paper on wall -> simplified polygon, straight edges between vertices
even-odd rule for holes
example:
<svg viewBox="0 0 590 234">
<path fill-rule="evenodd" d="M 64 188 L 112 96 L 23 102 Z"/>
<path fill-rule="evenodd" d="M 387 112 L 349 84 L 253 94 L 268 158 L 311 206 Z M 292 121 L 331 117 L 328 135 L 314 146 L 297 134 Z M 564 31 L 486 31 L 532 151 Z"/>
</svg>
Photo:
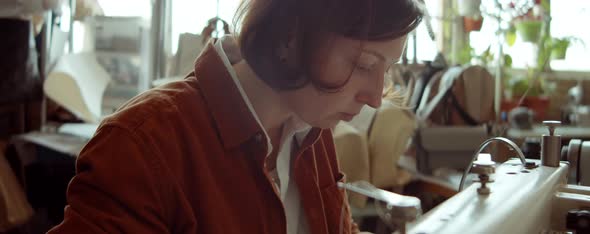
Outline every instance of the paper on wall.
<svg viewBox="0 0 590 234">
<path fill-rule="evenodd" d="M 193 70 L 195 61 L 197 57 L 201 52 L 203 50 L 204 46 L 202 42 L 202 36 L 200 35 L 188 33 L 184 33 L 179 36 L 179 40 L 178 49 L 176 55 L 175 65 L 173 70 L 171 73 L 172 76 L 184 76 Z"/>
<path fill-rule="evenodd" d="M 94 53 L 79 53 L 77 54 L 67 54 L 61 57 L 54 69 L 49 74 L 44 83 L 44 93 L 51 99 L 84 121 L 91 123 L 97 123 L 100 121 L 103 95 L 108 84 L 111 79 L 109 74 L 105 70 L 97 61 Z"/>
<path fill-rule="evenodd" d="M 57 131 L 59 133 L 67 134 L 72 135 L 86 139 L 91 139 L 97 130 L 99 125 L 98 123 L 67 123 L 60 126 Z"/>
</svg>

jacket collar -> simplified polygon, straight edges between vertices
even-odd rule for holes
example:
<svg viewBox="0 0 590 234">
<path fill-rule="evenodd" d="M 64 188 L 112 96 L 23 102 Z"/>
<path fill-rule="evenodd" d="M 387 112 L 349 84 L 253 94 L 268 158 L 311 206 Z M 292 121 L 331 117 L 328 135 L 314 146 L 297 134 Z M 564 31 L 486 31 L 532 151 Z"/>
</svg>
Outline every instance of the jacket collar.
<svg viewBox="0 0 590 234">
<path fill-rule="evenodd" d="M 188 76 L 196 76 L 202 93 L 214 120 L 225 148 L 230 149 L 241 145 L 253 137 L 264 138 L 264 132 L 258 124 L 247 105 L 218 52 L 216 50 L 213 42 L 209 42 L 205 47 L 195 62 L 194 71 Z M 307 136 L 301 143 L 300 149 L 305 149 L 312 145 L 320 138 L 322 130 L 317 128 L 312 128 Z M 266 141 L 258 139 L 260 143 L 267 144 Z"/>
<path fill-rule="evenodd" d="M 222 141 L 225 148 L 229 149 L 240 145 L 253 136 L 262 132 L 256 121 L 250 112 L 239 91 L 232 79 L 220 56 L 216 51 L 213 43 L 209 42 L 197 59 L 195 63 L 193 75 L 197 78 L 201 91 L 217 126 Z"/>
</svg>

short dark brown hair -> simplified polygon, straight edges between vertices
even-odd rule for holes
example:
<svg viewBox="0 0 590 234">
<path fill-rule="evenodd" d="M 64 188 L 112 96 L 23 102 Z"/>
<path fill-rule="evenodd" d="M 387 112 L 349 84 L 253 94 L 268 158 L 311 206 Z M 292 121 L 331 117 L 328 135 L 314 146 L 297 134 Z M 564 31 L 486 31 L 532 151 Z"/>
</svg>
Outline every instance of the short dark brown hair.
<svg viewBox="0 0 590 234">
<path fill-rule="evenodd" d="M 242 55 L 258 76 L 271 87 L 281 90 L 287 90 L 300 88 L 311 81 L 318 86 L 307 74 L 309 66 L 307 62 L 314 43 L 322 39 L 321 35 L 334 34 L 363 41 L 372 41 L 391 40 L 404 36 L 416 28 L 421 21 L 423 15 L 422 6 L 414 0 L 243 0 L 234 20 L 238 41 Z M 295 37 L 296 47 L 298 54 L 295 68 L 280 61 L 278 50 L 283 45 L 287 44 L 291 37 Z M 339 87 L 320 87 L 328 89 Z"/>
</svg>

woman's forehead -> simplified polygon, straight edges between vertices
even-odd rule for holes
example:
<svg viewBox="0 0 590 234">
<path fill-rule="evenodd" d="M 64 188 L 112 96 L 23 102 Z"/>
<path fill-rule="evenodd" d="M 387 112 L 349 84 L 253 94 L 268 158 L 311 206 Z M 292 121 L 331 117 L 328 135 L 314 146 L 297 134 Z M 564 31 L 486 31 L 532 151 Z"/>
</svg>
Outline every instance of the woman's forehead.
<svg viewBox="0 0 590 234">
<path fill-rule="evenodd" d="M 334 34 L 322 37 L 312 43 L 316 45 L 307 48 L 309 57 L 315 61 L 320 63 L 325 62 L 327 58 L 357 63 L 368 63 L 372 64 L 377 63 L 381 63 L 389 65 L 399 62 L 402 56 L 405 45 L 405 36 L 397 39 L 374 41 L 354 39 L 339 35 Z"/>
<path fill-rule="evenodd" d="M 386 62 L 390 62 L 394 60 L 399 60 L 405 46 L 406 37 L 405 36 L 391 40 L 377 41 L 364 41 L 352 39 L 344 37 L 334 37 L 332 42 L 328 42 L 328 45 L 331 45 L 331 49 L 335 49 L 336 51 L 340 51 L 358 55 L 360 54 L 364 56 L 373 57 L 381 61 Z"/>
</svg>

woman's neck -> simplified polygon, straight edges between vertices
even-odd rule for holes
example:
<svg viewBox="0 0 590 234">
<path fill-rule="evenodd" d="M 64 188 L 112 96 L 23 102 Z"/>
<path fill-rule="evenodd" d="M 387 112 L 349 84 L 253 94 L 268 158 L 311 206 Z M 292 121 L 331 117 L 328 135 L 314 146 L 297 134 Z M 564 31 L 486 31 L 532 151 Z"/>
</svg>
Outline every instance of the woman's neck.
<svg viewBox="0 0 590 234">
<path fill-rule="evenodd" d="M 233 65 L 234 69 L 242 87 L 253 107 L 257 115 L 261 122 L 262 126 L 269 135 L 274 145 L 280 141 L 281 129 L 288 120 L 293 117 L 293 112 L 289 110 L 286 106 L 282 104 L 280 95 L 274 90 L 260 79 L 259 79 L 247 63 L 243 59 L 241 61 Z M 277 135 L 279 139 L 276 139 Z"/>
</svg>

